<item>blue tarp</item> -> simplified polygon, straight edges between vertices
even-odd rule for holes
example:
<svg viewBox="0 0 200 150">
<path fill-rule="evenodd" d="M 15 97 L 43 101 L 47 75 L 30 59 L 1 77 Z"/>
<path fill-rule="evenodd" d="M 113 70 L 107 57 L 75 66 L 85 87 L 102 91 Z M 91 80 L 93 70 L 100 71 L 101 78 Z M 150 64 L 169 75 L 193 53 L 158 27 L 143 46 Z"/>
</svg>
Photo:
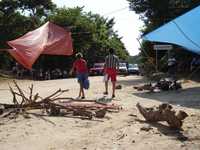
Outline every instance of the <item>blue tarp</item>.
<svg viewBox="0 0 200 150">
<path fill-rule="evenodd" d="M 145 40 L 157 42 L 171 43 L 174 44 L 181 46 L 190 51 L 200 54 L 200 6 L 199 6 L 180 16 L 166 24 L 151 32 L 142 37 L 143 40 Z"/>
</svg>

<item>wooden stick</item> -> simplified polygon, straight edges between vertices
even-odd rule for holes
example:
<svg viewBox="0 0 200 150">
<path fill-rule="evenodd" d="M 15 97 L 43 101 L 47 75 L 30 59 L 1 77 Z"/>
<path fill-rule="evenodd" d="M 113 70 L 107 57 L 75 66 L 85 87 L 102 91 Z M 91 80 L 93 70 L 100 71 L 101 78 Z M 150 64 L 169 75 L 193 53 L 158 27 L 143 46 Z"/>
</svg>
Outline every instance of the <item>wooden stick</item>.
<svg viewBox="0 0 200 150">
<path fill-rule="evenodd" d="M 68 92 L 69 90 L 70 89 L 63 90 L 59 89 L 62 91 L 60 91 L 53 96 L 52 95 L 52 99 L 54 99 L 59 96 L 63 94 L 64 92 Z M 56 95 L 57 94 L 59 95 Z"/>
<path fill-rule="evenodd" d="M 13 103 L 15 104 L 19 104 L 19 103 L 16 98 L 16 96 L 12 88 L 9 86 L 10 92 L 12 93 L 13 97 Z"/>
<path fill-rule="evenodd" d="M 25 100 L 29 101 L 29 99 L 25 97 L 24 93 L 22 91 L 15 80 L 13 80 L 14 83 L 18 90 L 21 95 L 22 99 L 22 103 L 21 101 L 20 105 L 24 105 L 22 104 L 26 101 Z"/>
<path fill-rule="evenodd" d="M 39 97 L 39 93 L 36 93 L 33 98 L 33 102 L 35 102 Z"/>
<path fill-rule="evenodd" d="M 61 89 L 58 90 L 52 94 L 44 98 L 43 100 L 47 100 L 46 99 L 48 100 L 49 99 L 61 91 Z"/>
<path fill-rule="evenodd" d="M 32 102 L 33 101 L 32 98 L 33 89 L 33 85 L 32 83 L 30 88 L 29 86 L 30 92 L 29 100 Z"/>
</svg>

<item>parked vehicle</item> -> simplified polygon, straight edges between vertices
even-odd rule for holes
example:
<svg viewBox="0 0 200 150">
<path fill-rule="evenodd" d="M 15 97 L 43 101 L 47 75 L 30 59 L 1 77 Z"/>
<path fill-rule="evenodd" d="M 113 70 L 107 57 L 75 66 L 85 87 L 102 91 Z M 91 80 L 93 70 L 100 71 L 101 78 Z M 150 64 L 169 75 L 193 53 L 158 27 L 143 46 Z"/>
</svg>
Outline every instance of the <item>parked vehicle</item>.
<svg viewBox="0 0 200 150">
<path fill-rule="evenodd" d="M 139 68 L 137 64 L 128 64 L 128 74 L 135 74 L 139 75 L 139 72 L 140 74 Z"/>
<path fill-rule="evenodd" d="M 89 73 L 90 71 L 90 75 L 103 75 L 104 69 L 104 63 L 94 63 L 94 66 L 91 68 L 90 69 Z"/>
<path fill-rule="evenodd" d="M 128 74 L 128 71 L 126 63 L 119 63 L 119 74 L 126 74 L 124 75 Z"/>
</svg>

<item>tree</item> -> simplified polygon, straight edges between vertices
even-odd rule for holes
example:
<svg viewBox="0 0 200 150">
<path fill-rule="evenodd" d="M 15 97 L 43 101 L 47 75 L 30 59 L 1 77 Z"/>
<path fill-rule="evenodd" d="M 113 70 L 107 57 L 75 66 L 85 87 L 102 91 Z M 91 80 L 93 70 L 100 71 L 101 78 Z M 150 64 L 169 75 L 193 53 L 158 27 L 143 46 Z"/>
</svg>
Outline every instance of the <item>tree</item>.
<svg viewBox="0 0 200 150">
<path fill-rule="evenodd" d="M 41 1 L 35 0 L 1 0 L 0 3 L 0 48 L 8 48 L 8 46 L 6 43 L 7 41 L 12 40 L 26 33 L 27 32 L 36 28 L 41 24 L 41 19 L 48 15 L 52 9 L 53 10 L 56 6 L 50 1 L 52 0 L 39 0 Z M 8 68 L 11 64 L 12 60 L 10 56 L 5 53 L 1 53 L 0 58 L 0 68 Z"/>
<path fill-rule="evenodd" d="M 74 52 L 82 52 L 84 56 L 88 61 L 89 66 L 93 65 L 94 62 L 98 61 L 103 62 L 105 56 L 108 52 L 109 47 L 115 48 L 117 53 L 121 59 L 126 59 L 129 55 L 125 48 L 124 44 L 122 43 L 121 39 L 113 29 L 114 19 L 108 19 L 101 16 L 97 14 L 93 14 L 92 12 L 84 12 L 82 7 L 70 8 L 62 7 L 64 8 L 58 8 L 53 4 L 51 0 L 40 0 L 42 1 L 34 0 L 2 0 L 0 3 L 0 44 L 1 44 L 0 48 L 8 48 L 6 41 L 12 40 L 20 36 L 21 36 L 27 32 L 35 29 L 46 22 L 50 21 L 66 29 L 71 31 L 72 35 L 73 41 Z M 41 55 L 34 66 L 36 68 L 43 68 L 45 69 L 58 67 L 61 68 L 70 68 L 72 63 L 73 57 L 59 56 L 53 56 Z M 2 54 L 0 60 L 5 67 L 9 67 L 10 62 L 12 61 L 8 55 Z M 10 61 L 6 61 L 10 59 Z"/>
<path fill-rule="evenodd" d="M 88 61 L 89 67 L 93 65 L 93 63 L 98 62 L 96 61 L 103 62 L 105 57 L 108 53 L 108 49 L 112 47 L 116 49 L 116 53 L 118 54 L 120 58 L 125 59 L 126 59 L 129 54 L 126 50 L 124 45 L 119 37 L 113 29 L 114 21 L 114 19 L 109 19 L 102 17 L 98 14 L 94 14 L 91 12 L 85 13 L 87 12 L 83 12 L 83 8 L 79 7 L 73 8 L 68 8 L 62 7 L 64 8 L 57 8 L 47 19 L 54 23 L 66 28 L 72 32 L 73 44 L 75 52 L 81 52 L 85 55 L 84 56 Z M 67 64 L 71 64 L 71 59 L 69 60 Z"/>
</svg>

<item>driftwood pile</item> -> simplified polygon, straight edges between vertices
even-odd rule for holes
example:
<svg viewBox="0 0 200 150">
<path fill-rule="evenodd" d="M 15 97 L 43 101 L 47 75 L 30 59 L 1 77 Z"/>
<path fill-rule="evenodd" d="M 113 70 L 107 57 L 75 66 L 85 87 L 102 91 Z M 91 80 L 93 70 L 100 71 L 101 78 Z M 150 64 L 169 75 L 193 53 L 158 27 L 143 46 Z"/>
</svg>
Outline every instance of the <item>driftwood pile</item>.
<svg viewBox="0 0 200 150">
<path fill-rule="evenodd" d="M 133 88 L 138 90 L 139 91 L 145 91 L 154 92 L 156 89 L 162 91 L 177 90 L 181 89 L 182 88 L 181 83 L 176 81 L 177 80 L 172 81 L 164 79 L 160 80 L 154 84 L 151 83 L 142 85 L 140 86 L 134 86 Z"/>
<path fill-rule="evenodd" d="M 145 91 L 143 90 L 153 92 L 155 88 L 156 87 L 153 87 L 151 83 L 150 84 L 146 84 L 139 86 L 133 86 L 135 87 L 132 87 L 138 91 Z"/>
<path fill-rule="evenodd" d="M 159 89 L 164 91 L 173 90 L 177 90 L 182 88 L 181 83 L 176 81 L 177 80 L 170 81 L 172 80 L 161 79 L 163 80 L 158 81 L 155 86 L 155 87 L 159 88 Z"/>
<path fill-rule="evenodd" d="M 159 107 L 153 108 L 155 107 L 146 108 L 142 106 L 138 103 L 136 105 L 139 111 L 147 121 L 152 122 L 166 121 L 169 125 L 172 128 L 177 129 L 181 129 L 183 122 L 183 120 L 189 115 L 185 112 L 183 111 L 179 111 L 176 115 L 176 111 L 172 110 L 173 107 L 170 105 L 165 103 L 158 106 Z"/>
<path fill-rule="evenodd" d="M 63 115 L 67 115 L 78 116 L 82 118 L 92 119 L 93 117 L 102 118 L 105 116 L 106 112 L 111 111 L 118 111 L 122 108 L 120 106 L 112 104 L 106 104 L 98 102 L 94 100 L 74 100 L 73 98 L 67 97 L 59 97 L 64 93 L 70 91 L 68 90 L 63 90 L 59 89 L 52 94 L 43 98 L 38 94 L 40 93 L 33 94 L 33 83 L 29 88 L 29 92 L 24 92 L 14 80 L 14 84 L 15 90 L 9 85 L 10 92 L 12 93 L 13 97 L 13 104 L 4 104 L 0 103 L 0 117 L 7 117 L 11 115 L 15 117 L 16 117 L 20 114 L 24 115 L 29 113 L 28 112 L 31 110 L 38 109 L 45 110 L 48 116 L 49 115 L 58 116 L 62 114 Z"/>
</svg>

